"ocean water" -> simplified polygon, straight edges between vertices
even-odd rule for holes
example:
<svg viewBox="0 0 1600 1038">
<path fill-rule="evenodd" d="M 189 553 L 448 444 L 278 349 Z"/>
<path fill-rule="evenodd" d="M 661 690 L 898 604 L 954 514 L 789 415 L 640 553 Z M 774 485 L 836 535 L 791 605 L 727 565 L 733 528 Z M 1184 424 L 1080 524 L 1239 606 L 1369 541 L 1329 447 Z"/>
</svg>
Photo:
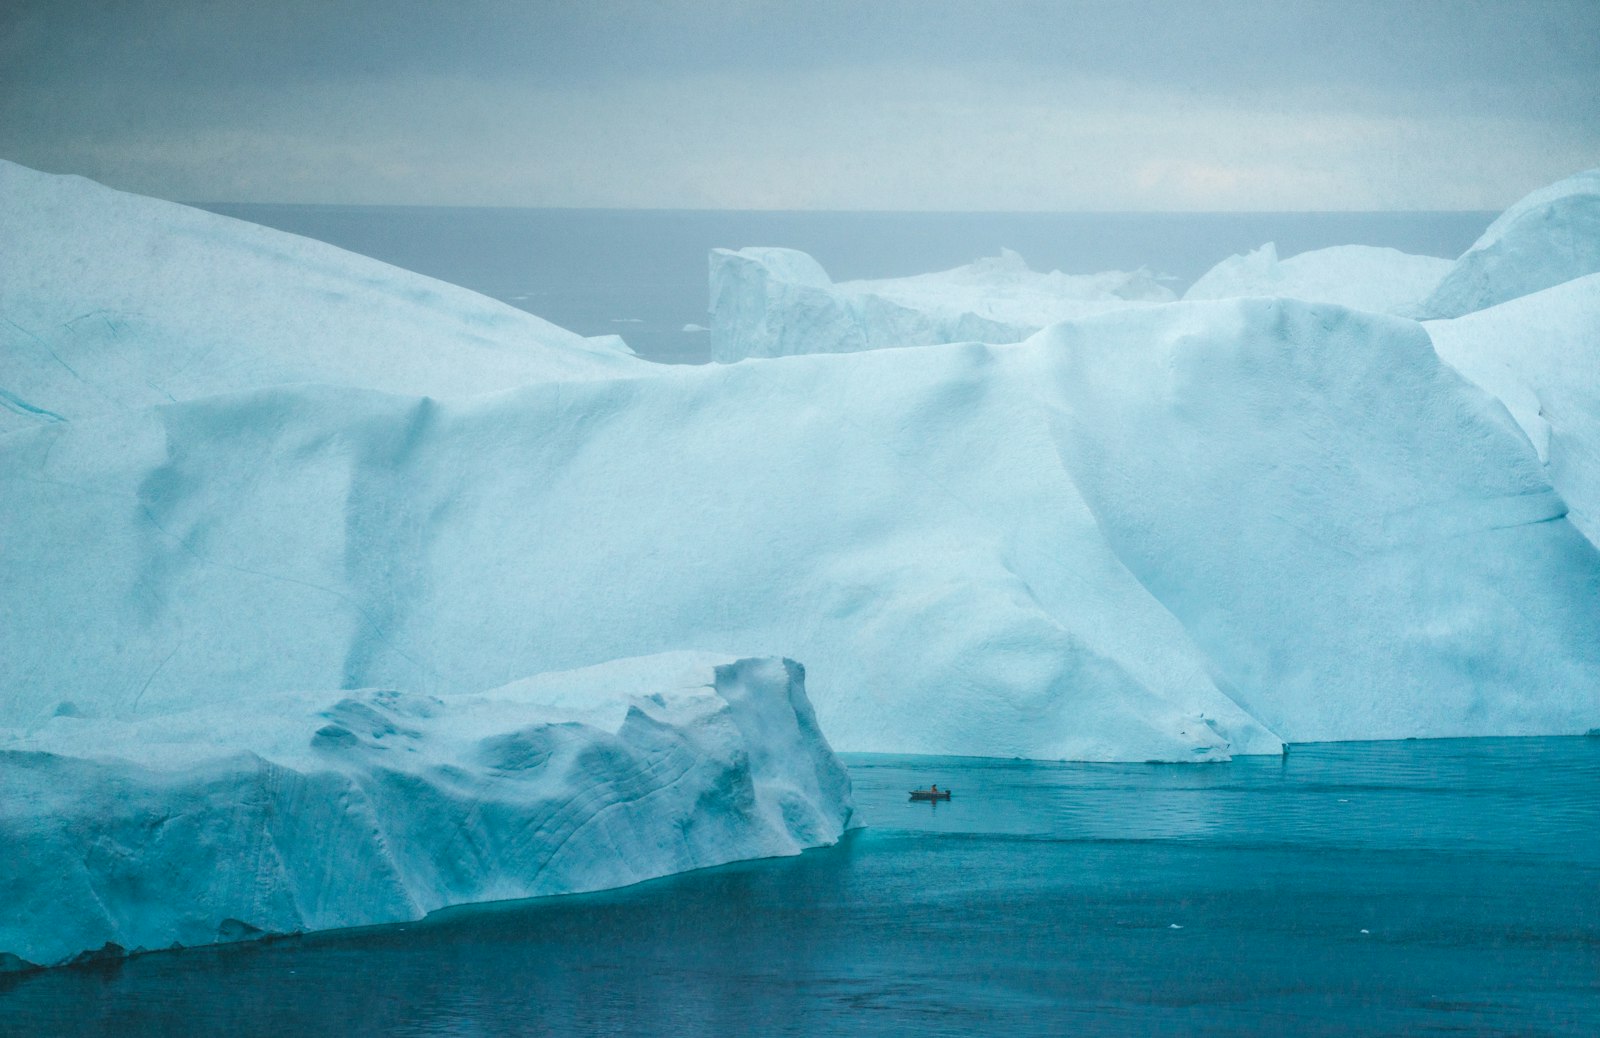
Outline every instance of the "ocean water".
<svg viewBox="0 0 1600 1038">
<path fill-rule="evenodd" d="M 1470 246 L 1496 214 L 1473 212 L 1172 214 L 849 213 L 507 209 L 226 204 L 204 208 L 317 239 L 489 295 L 585 335 L 621 334 L 639 354 L 664 362 L 697 363 L 709 359 L 708 336 L 682 329 L 707 323 L 708 253 L 713 247 L 786 246 L 812 253 L 836 280 L 910 275 L 955 267 L 1007 247 L 1021 253 L 1035 269 L 1079 273 L 1147 267 L 1168 277 L 1180 292 L 1219 260 L 1274 240 L 1282 256 L 1337 244 L 1380 245 L 1420 254 L 1454 257 Z"/>
<path fill-rule="evenodd" d="M 612 892 L 447 911 L 420 923 L 183 952 L 0 979 L 0 1034 L 9 1035 L 699 1035 L 1519 1035 L 1595 1035 L 1600 1008 L 1600 738 L 1458 740 L 1298 746 L 1285 758 L 1248 758 L 1217 765 L 1083 765 L 975 759 L 848 755 L 864 828 L 831 849 L 691 873 Z M 934 781 L 956 792 L 950 803 L 910 803 L 905 791 Z"/>
</svg>

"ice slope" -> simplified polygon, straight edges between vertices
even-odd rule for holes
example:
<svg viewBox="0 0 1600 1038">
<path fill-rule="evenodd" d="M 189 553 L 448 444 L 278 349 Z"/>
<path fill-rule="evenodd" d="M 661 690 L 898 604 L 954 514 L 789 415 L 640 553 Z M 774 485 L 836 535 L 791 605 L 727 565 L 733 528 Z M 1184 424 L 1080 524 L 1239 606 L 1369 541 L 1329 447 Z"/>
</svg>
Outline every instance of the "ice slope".
<svg viewBox="0 0 1600 1038">
<path fill-rule="evenodd" d="M 803 669 L 790 661 L 679 653 L 530 678 L 483 693 L 440 697 L 392 690 L 244 695 L 218 688 L 204 705 L 172 713 L 115 718 L 64 712 L 30 731 L 0 730 L 0 960 L 49 965 L 113 944 L 127 950 L 416 919 L 445 906 L 606 888 L 739 859 L 781 855 L 836 842 L 852 817 L 849 780 L 819 731 L 805 694 Z"/>
<path fill-rule="evenodd" d="M 1257 299 L 1128 313 L 1048 329 L 1028 345 L 1052 358 L 1063 458 L 1118 557 L 1181 622 L 1211 661 L 1221 686 L 1266 726 L 1295 741 L 1585 731 L 1600 713 L 1600 556 L 1565 518 L 1566 506 L 1544 480 L 1537 458 L 1503 407 L 1440 363 L 1421 325 L 1329 306 Z"/>
<path fill-rule="evenodd" d="M 326 382 L 415 394 L 456 395 L 489 391 L 540 380 L 604 377 L 632 372 L 644 366 L 616 339 L 586 339 L 474 293 L 313 241 L 171 203 L 119 192 L 77 177 L 48 175 L 0 160 L 0 432 L 123 408 L 134 408 L 252 387 L 301 382 Z"/>
<path fill-rule="evenodd" d="M 289 688 L 390 687 L 440 695 L 493 687 L 519 675 L 698 645 L 803 659 L 822 727 L 840 749 L 1109 760 L 1202 760 L 1278 749 L 1278 740 L 1585 732 L 1600 716 L 1600 556 L 1568 523 L 1531 447 L 1500 405 L 1439 362 L 1419 324 L 1321 305 L 1257 300 L 1159 306 L 1061 325 L 1017 346 L 962 344 L 661 371 L 649 378 L 533 385 L 481 399 L 439 402 L 335 388 L 275 388 L 49 427 L 0 441 L 0 676 L 5 724 L 36 725 L 64 700 L 117 716 L 201 705 L 220 688 L 245 698 Z"/>
<path fill-rule="evenodd" d="M 1429 322 L 1425 325 L 1440 356 L 1473 381 L 1502 400 L 1532 442 L 1545 464 L 1545 475 L 1569 505 L 1571 521 L 1592 541 L 1600 544 L 1600 274 L 1592 274 L 1455 319 Z"/>
<path fill-rule="evenodd" d="M 747 248 L 739 250 L 713 250 L 710 260 L 712 358 L 719 361 L 967 341 L 1014 342 L 1055 321 L 1147 302 L 1171 301 L 1174 295 L 1145 271 L 1072 275 L 1032 272 L 1020 256 L 1010 251 L 947 271 L 902 278 L 834 283 L 811 255 L 783 248 Z"/>
<path fill-rule="evenodd" d="M 1188 289 L 1183 298 L 1188 301 L 1251 297 L 1287 297 L 1313 302 L 1329 302 L 1372 312 L 1411 315 L 1452 267 L 1450 260 L 1404 253 L 1394 249 L 1357 245 L 1338 246 L 1305 252 L 1280 261 L 1274 243 L 1268 243 L 1251 253 L 1233 256 L 1217 264 Z"/>
<path fill-rule="evenodd" d="M 1600 271 L 1600 169 L 1586 171 L 1535 191 L 1506 210 L 1459 259 L 1423 306 L 1423 315 L 1434 318 L 1454 318 Z"/>
</svg>

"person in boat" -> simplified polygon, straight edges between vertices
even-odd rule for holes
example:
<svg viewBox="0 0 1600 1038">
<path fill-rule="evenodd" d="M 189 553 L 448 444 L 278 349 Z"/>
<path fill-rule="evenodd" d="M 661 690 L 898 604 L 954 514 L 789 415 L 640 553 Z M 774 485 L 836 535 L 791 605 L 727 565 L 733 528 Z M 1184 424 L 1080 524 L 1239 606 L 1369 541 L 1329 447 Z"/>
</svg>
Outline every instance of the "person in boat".
<svg viewBox="0 0 1600 1038">
<path fill-rule="evenodd" d="M 938 794 L 938 788 L 936 783 L 932 783 L 930 792 L 934 794 Z"/>
</svg>

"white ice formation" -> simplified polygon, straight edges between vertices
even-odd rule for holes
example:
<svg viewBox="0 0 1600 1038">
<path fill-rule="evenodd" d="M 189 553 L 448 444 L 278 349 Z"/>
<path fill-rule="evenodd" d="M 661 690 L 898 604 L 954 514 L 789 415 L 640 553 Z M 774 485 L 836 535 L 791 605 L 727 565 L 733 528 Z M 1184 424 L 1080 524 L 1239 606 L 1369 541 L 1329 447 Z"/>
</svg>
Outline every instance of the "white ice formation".
<svg viewBox="0 0 1600 1038">
<path fill-rule="evenodd" d="M 214 777 L 215 805 L 236 797 L 256 876 L 275 876 L 277 844 L 248 843 L 258 781 L 336 758 L 321 781 L 354 790 L 402 751 L 367 747 L 346 717 L 374 717 L 384 748 L 425 742 L 437 787 L 481 780 L 509 805 L 534 795 L 475 755 L 523 722 L 476 707 L 521 677 L 686 649 L 803 660 L 820 727 L 840 749 L 1103 760 L 1212 760 L 1280 749 L 1282 740 L 1583 733 L 1600 720 L 1600 554 L 1578 529 L 1594 529 L 1594 282 L 1587 278 L 1465 318 L 1429 324 L 1296 299 L 1084 303 L 1118 309 L 1051 327 L 1019 343 L 833 352 L 854 318 L 794 252 L 755 264 L 801 295 L 818 341 L 801 356 L 695 368 L 654 365 L 529 319 L 491 347 L 482 329 L 524 320 L 455 289 L 417 297 L 401 271 L 276 235 L 271 268 L 228 220 L 7 167 L 0 228 L 43 228 L 0 242 L 0 268 L 27 271 L 12 241 L 43 250 L 42 273 L 0 282 L 4 381 L 15 423 L 0 445 L 0 718 L 9 773 L 0 784 L 0 812 L 51 854 L 0 875 L 0 903 L 32 899 L 84 849 L 61 834 L 101 824 L 85 889 L 150 882 L 137 862 L 162 863 L 161 834 L 187 832 L 164 798 L 189 796 L 163 760 Z M 408 894 L 373 893 L 374 915 L 525 889 L 514 876 L 430 871 L 390 848 Z M 421 784 L 415 805 L 372 823 L 458 834 L 463 856 L 479 853 L 450 799 Z M 784 745 L 773 788 L 791 786 L 824 748 L 741 725 L 738 755 Z M 717 845 L 725 859 L 809 842 L 793 824 L 785 844 L 764 806 Z M 168 285 L 169 268 L 124 254 L 133 231 L 137 255 L 186 252 L 217 288 L 200 296 Z M 40 315 L 77 313 L 87 283 L 102 327 L 143 332 L 44 336 Z M 571 883 L 605 885 L 657 867 L 584 858 Z M 277 928 L 218 908 L 195 933 Z M 848 808 L 821 778 L 811 803 L 826 820 Z M 382 368 L 379 325 L 390 326 L 404 379 Z M 72 254 L 122 274 L 77 281 L 64 237 Z M 329 749 L 316 733 L 337 722 L 355 740 Z M 924 328 L 939 307 L 900 296 Z M 73 192 L 106 223 L 73 218 Z M 742 815 L 713 799 L 707 824 Z M 643 794 L 675 819 L 674 793 Z M 128 790 L 128 817 L 99 790 Z M 53 922 L 30 915 L 30 941 Z"/>
<path fill-rule="evenodd" d="M 1312 302 L 1335 303 L 1355 309 L 1412 316 L 1453 265 L 1450 260 L 1407 254 L 1394 249 L 1357 245 L 1338 246 L 1305 252 L 1280 261 L 1274 243 L 1268 243 L 1253 252 L 1224 259 L 1199 279 L 1183 294 L 1186 301 L 1255 297 L 1287 297 Z"/>
<path fill-rule="evenodd" d="M 1423 316 L 1452 319 L 1600 271 L 1600 168 L 1581 173 L 1535 191 L 1506 210 L 1454 265 L 1422 307 Z"/>
<path fill-rule="evenodd" d="M 711 336 L 713 359 L 722 362 L 820 352 L 837 352 L 970 341 L 1013 343 L 1054 322 L 1144 303 L 1170 301 L 1174 294 L 1146 271 L 1072 275 L 1035 272 L 1012 250 L 947 271 L 901 278 L 834 283 L 816 260 L 803 252 L 781 248 L 747 248 L 736 250 L 715 249 L 710 256 Z"/>
<path fill-rule="evenodd" d="M 392 690 L 212 696 L 187 709 L 113 717 L 66 709 L 27 732 L 0 730 L 0 955 L 12 964 L 56 965 L 81 953 L 191 946 L 258 935 L 414 920 L 445 906 L 602 889 L 744 858 L 780 856 L 836 841 L 851 819 L 849 780 L 819 731 L 803 690 L 803 671 L 793 662 L 678 653 L 535 677 L 479 694 L 438 697 Z"/>
</svg>

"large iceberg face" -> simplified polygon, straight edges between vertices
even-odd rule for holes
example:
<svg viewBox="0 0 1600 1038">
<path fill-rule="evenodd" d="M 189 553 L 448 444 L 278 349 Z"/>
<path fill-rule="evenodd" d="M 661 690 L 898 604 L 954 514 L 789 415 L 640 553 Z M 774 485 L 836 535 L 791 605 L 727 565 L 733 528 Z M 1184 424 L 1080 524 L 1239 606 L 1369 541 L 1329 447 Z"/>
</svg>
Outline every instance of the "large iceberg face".
<svg viewBox="0 0 1600 1038">
<path fill-rule="evenodd" d="M 194 705 L 223 688 L 245 697 L 291 688 L 383 686 L 444 695 L 495 686 L 515 676 L 701 644 L 806 660 L 819 716 L 835 745 L 848 749 L 1053 758 L 1195 760 L 1274 749 L 1285 739 L 1584 732 L 1600 709 L 1600 618 L 1593 609 L 1600 558 L 1566 521 L 1527 441 L 1498 404 L 1442 365 L 1416 323 L 1288 301 L 1171 305 L 1065 325 L 1014 346 L 955 345 L 665 371 L 651 378 L 536 385 L 472 401 L 434 402 L 336 388 L 257 391 L 47 428 L 0 442 L 4 645 L 0 666 L 10 724 L 34 724 L 67 699 L 113 713 Z"/>
<path fill-rule="evenodd" d="M 812 256 L 782 248 L 714 249 L 710 258 L 712 354 L 716 361 L 973 341 L 1013 343 L 1055 321 L 1174 298 L 1173 293 L 1145 271 L 1072 275 L 1032 272 L 1020 256 L 1010 251 L 947 271 L 902 278 L 834 283 Z"/>
<path fill-rule="evenodd" d="M 0 661 L 4 715 L 31 724 L 65 700 L 117 712 L 192 706 L 224 687 L 246 696 L 290 688 L 389 686 L 438 694 L 492 687 L 519 675 L 702 644 L 806 660 L 812 695 L 834 744 L 850 749 L 1090 759 L 1202 759 L 1278 748 L 1278 742 L 1215 690 L 1189 637 L 1110 552 L 1059 460 L 1026 371 L 983 347 L 932 348 L 914 365 L 901 350 L 672 371 L 650 379 L 540 385 L 468 402 L 431 402 L 328 387 L 261 391 L 51 427 L 0 442 L 0 476 L 18 491 L 0 500 L 0 520 L 13 535 L 0 542 L 0 610 L 8 619 Z"/>
<path fill-rule="evenodd" d="M 0 421 L 0 432 L 122 408 L 135 408 L 260 386 L 313 382 L 361 386 L 393 392 L 447 396 L 488 392 L 534 381 L 615 376 L 646 367 L 616 339 L 587 339 L 480 295 L 323 244 L 174 204 L 118 192 L 76 177 L 49 176 L 0 160 Z"/>
<path fill-rule="evenodd" d="M 1425 317 L 1455 318 L 1600 271 L 1600 170 L 1590 170 L 1537 190 L 1505 211 L 1467 252 L 1463 254 L 1422 307 Z"/>
<path fill-rule="evenodd" d="M 1217 264 L 1189 288 L 1183 298 L 1187 301 L 1258 297 L 1286 297 L 1312 302 L 1325 302 L 1378 313 L 1413 315 L 1453 265 L 1450 260 L 1407 254 L 1394 249 L 1357 245 L 1338 246 L 1305 252 L 1280 261 L 1274 243 L 1268 243 L 1252 253 L 1233 256 Z"/>
<path fill-rule="evenodd" d="M 1426 327 L 1440 356 L 1472 380 L 1502 400 L 1532 442 L 1545 466 L 1545 475 L 1569 505 L 1571 521 L 1592 541 L 1600 545 L 1600 274 L 1592 274 L 1452 320 L 1427 322 Z"/>
<path fill-rule="evenodd" d="M 1263 724 L 1295 741 L 1583 731 L 1600 712 L 1600 568 L 1594 548 L 1565 520 L 1566 505 L 1544 480 L 1536 458 L 1502 406 L 1440 363 L 1420 325 L 1333 307 L 1260 300 L 1191 306 L 1058 326 L 1029 343 L 1061 359 L 1051 372 L 1063 403 L 1059 425 L 1063 457 L 1116 554 L 1180 621 L 1210 659 L 1222 687 Z"/>
<path fill-rule="evenodd" d="M 126 950 L 202 944 L 257 935 L 410 920 L 449 905 L 600 889 L 744 858 L 785 855 L 837 841 L 852 816 L 849 780 L 817 728 L 796 663 L 679 653 L 530 678 L 481 694 L 439 697 L 388 690 L 213 697 L 203 706 L 117 718 L 67 711 L 27 731 L 0 729 L 0 882 L 0 961 L 53 964 L 110 944 Z"/>
</svg>

